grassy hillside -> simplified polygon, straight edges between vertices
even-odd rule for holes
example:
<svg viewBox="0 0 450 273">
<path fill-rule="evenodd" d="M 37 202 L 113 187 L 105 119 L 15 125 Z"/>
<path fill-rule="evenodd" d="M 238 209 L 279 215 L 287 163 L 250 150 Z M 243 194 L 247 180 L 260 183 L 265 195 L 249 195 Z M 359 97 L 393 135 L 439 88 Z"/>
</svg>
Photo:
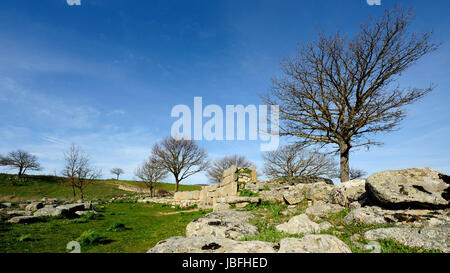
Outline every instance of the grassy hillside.
<svg viewBox="0 0 450 273">
<path fill-rule="evenodd" d="M 4 174 L 0 174 L 0 201 L 11 201 L 16 202 L 24 200 L 39 200 L 44 197 L 68 200 L 72 200 L 72 188 L 63 178 L 54 176 L 42 176 L 34 175 L 26 176 L 23 180 L 18 180 L 16 175 Z M 104 199 L 108 199 L 115 196 L 124 195 L 131 195 L 135 193 L 126 191 L 118 189 L 119 184 L 127 185 L 131 187 L 138 187 L 145 188 L 145 184 L 141 182 L 133 181 L 98 180 L 85 188 L 85 200 Z M 175 190 L 175 185 L 167 183 L 159 183 L 158 189 L 165 189 L 171 191 Z M 201 189 L 199 186 L 185 185 L 180 185 L 180 191 L 189 191 Z"/>
<path fill-rule="evenodd" d="M 187 211 L 180 209 L 174 209 L 167 205 L 157 204 L 127 203 L 111 203 L 96 209 L 100 215 L 94 217 L 73 219 L 61 218 L 49 218 L 44 222 L 29 224 L 0 224 L 0 253 L 11 253 L 15 252 L 26 253 L 59 253 L 70 252 L 65 248 L 70 241 L 80 241 L 80 236 L 84 233 L 91 233 L 90 238 L 97 242 L 81 246 L 81 252 L 122 253 L 144 253 L 159 241 L 174 236 L 185 236 L 185 228 L 189 222 L 206 214 L 209 211 Z"/>
</svg>

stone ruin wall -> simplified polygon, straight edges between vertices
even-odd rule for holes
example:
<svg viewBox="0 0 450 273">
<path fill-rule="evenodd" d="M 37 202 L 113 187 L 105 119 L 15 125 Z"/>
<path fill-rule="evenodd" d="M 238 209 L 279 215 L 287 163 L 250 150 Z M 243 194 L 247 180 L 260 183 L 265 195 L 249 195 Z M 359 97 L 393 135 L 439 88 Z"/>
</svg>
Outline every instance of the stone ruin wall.
<svg viewBox="0 0 450 273">
<path fill-rule="evenodd" d="M 223 172 L 221 184 L 205 186 L 199 191 L 184 191 L 175 193 L 174 200 L 188 206 L 196 204 L 202 208 L 210 208 L 219 203 L 229 204 L 230 203 L 239 203 L 239 191 L 245 188 L 245 185 L 257 182 L 257 174 L 255 166 L 249 167 L 242 167 L 232 166 Z"/>
</svg>

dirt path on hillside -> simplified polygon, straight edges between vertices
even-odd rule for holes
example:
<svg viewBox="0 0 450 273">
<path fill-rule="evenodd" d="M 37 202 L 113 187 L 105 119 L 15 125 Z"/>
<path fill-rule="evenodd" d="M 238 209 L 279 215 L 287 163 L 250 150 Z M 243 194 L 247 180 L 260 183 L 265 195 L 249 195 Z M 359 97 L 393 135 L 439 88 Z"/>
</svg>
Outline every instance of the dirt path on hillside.
<svg viewBox="0 0 450 273">
<path fill-rule="evenodd" d="M 199 211 L 199 209 L 191 209 L 189 210 L 185 210 L 173 212 L 159 212 L 158 215 L 173 215 L 178 214 L 184 212 L 192 212 Z"/>
</svg>

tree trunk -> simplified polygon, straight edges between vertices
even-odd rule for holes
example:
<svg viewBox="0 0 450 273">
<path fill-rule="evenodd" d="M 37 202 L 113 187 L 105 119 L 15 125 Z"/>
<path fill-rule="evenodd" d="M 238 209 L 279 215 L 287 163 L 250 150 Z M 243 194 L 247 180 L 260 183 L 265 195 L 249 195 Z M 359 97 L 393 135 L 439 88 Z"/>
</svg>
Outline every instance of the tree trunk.
<svg viewBox="0 0 450 273">
<path fill-rule="evenodd" d="M 350 146 L 348 143 L 343 142 L 339 144 L 340 148 L 340 177 L 341 183 L 349 181 L 349 152 L 351 147 Z"/>
<path fill-rule="evenodd" d="M 76 194 L 74 182 L 71 182 L 73 197 L 73 201 L 76 201 Z"/>
<path fill-rule="evenodd" d="M 79 188 L 80 192 L 80 197 L 82 202 L 84 202 L 84 196 L 82 187 Z"/>
<path fill-rule="evenodd" d="M 177 178 L 176 180 L 176 185 L 175 192 L 178 192 L 179 188 L 179 182 L 180 182 Z"/>
<path fill-rule="evenodd" d="M 117 175 L 117 179 L 115 180 L 119 180 L 119 175 Z"/>
</svg>

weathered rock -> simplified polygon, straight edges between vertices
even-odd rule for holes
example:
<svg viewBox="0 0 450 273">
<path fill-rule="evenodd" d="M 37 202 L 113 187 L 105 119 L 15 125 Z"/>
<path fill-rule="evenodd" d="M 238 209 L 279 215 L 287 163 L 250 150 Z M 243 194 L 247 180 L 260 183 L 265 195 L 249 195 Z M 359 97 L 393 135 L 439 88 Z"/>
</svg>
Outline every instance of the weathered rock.
<svg viewBox="0 0 450 273">
<path fill-rule="evenodd" d="M 92 213 L 92 214 L 96 215 L 97 213 L 97 212 L 93 210 L 89 210 L 87 211 L 76 211 L 75 214 L 79 216 L 84 216 Z"/>
<path fill-rule="evenodd" d="M 262 200 L 258 197 L 254 197 L 238 196 L 228 196 L 227 197 L 217 198 L 216 201 L 218 203 L 237 204 L 240 203 L 258 203 Z"/>
<path fill-rule="evenodd" d="M 83 211 L 85 209 L 85 205 L 84 203 L 81 203 L 77 204 L 69 204 L 58 206 L 55 208 L 62 210 L 66 210 L 69 215 L 71 215 L 75 214 L 76 211 Z"/>
<path fill-rule="evenodd" d="M 365 179 L 359 179 L 341 183 L 334 187 L 330 194 L 330 199 L 329 199 L 331 203 L 338 204 L 342 206 L 347 207 L 353 202 L 359 202 L 357 201 L 364 203 L 367 198 L 366 191 L 365 187 L 366 181 Z"/>
<path fill-rule="evenodd" d="M 368 231 L 364 234 L 365 239 L 369 240 L 388 239 L 392 239 L 404 245 L 412 247 L 417 247 L 430 250 L 437 249 L 450 254 L 450 225 L 446 225 L 438 227 L 430 228 L 386 228 L 376 229 Z"/>
<path fill-rule="evenodd" d="M 310 185 L 309 184 L 306 190 L 305 197 L 309 200 L 321 201 L 328 202 L 329 198 L 329 196 L 334 187 L 334 186 L 321 182 L 319 183 L 315 183 Z"/>
<path fill-rule="evenodd" d="M 259 192 L 259 195 L 262 201 L 275 202 L 283 202 L 284 198 L 283 199 L 283 195 L 285 191 L 284 189 L 274 188 L 276 189 L 272 189 L 269 191 L 263 191 Z"/>
<path fill-rule="evenodd" d="M 365 208 L 360 208 L 352 210 L 344 219 L 345 224 L 349 224 L 353 222 L 357 222 L 367 224 L 383 224 L 387 223 L 387 222 L 381 211 L 382 209 L 378 207 L 363 207 Z"/>
<path fill-rule="evenodd" d="M 156 246 L 149 250 L 148 253 L 274 253 L 276 245 L 272 243 L 256 241 L 239 241 L 211 236 L 191 237 L 187 238 L 178 236 L 176 237 L 172 237 L 159 242 Z"/>
<path fill-rule="evenodd" d="M 314 205 L 306 209 L 305 213 L 309 216 L 314 216 L 319 218 L 323 218 L 329 216 L 330 214 L 337 213 L 345 209 L 344 208 L 344 207 L 334 204 L 327 203 L 320 201 L 314 203 Z"/>
<path fill-rule="evenodd" d="M 307 235 L 300 239 L 296 238 L 285 238 L 280 241 L 280 246 L 279 253 L 351 253 L 350 248 L 343 242 L 337 238 L 333 236 L 329 235 Z"/>
<path fill-rule="evenodd" d="M 217 212 L 222 211 L 230 210 L 230 205 L 225 203 L 217 203 L 213 205 L 213 212 Z"/>
<path fill-rule="evenodd" d="M 378 207 L 364 207 L 362 208 L 354 209 L 344 218 L 344 222 L 348 224 L 354 221 L 369 224 L 383 224 L 390 223 L 400 225 L 422 225 L 430 227 L 447 224 L 450 223 L 450 209 L 442 210 L 388 210 Z"/>
<path fill-rule="evenodd" d="M 15 210 L 11 211 L 7 211 L 6 214 L 9 218 L 20 216 L 31 216 L 32 214 L 33 213 L 29 211 L 19 210 Z"/>
<path fill-rule="evenodd" d="M 35 211 L 39 209 L 44 207 L 44 204 L 41 202 L 33 202 L 31 203 L 25 207 L 25 210 L 30 211 Z"/>
<path fill-rule="evenodd" d="M 333 227 L 334 226 L 330 223 L 326 221 L 324 222 L 319 223 L 319 227 L 321 231 L 323 230 L 327 230 Z"/>
<path fill-rule="evenodd" d="M 18 217 L 14 217 L 8 220 L 8 223 L 34 223 L 39 221 L 40 219 L 38 217 L 34 216 L 16 216 Z"/>
<path fill-rule="evenodd" d="M 186 236 L 189 237 L 212 236 L 223 238 L 228 238 L 238 240 L 245 236 L 254 236 L 259 233 L 258 228 L 247 221 L 251 218 L 251 214 L 247 212 L 233 211 L 222 211 L 220 212 L 216 212 L 210 213 L 203 217 L 194 220 L 186 226 Z"/>
<path fill-rule="evenodd" d="M 286 191 L 283 193 L 283 197 L 287 204 L 291 205 L 295 205 L 299 203 L 305 199 L 305 185 L 301 184 L 299 184 Z"/>
<path fill-rule="evenodd" d="M 69 214 L 68 213 L 68 211 L 63 209 L 57 208 L 50 206 L 45 206 L 45 207 L 38 210 L 32 215 L 36 216 L 39 216 L 54 217 L 65 215 Z"/>
<path fill-rule="evenodd" d="M 308 216 L 306 214 L 302 214 L 292 218 L 287 222 L 276 226 L 277 231 L 293 234 L 304 234 L 317 233 L 321 231 L 321 226 L 318 224 L 310 220 Z"/>
<path fill-rule="evenodd" d="M 6 203 L 0 203 L 0 208 L 10 208 L 12 205 L 12 203 L 8 202 L 4 202 Z"/>
<path fill-rule="evenodd" d="M 386 171 L 374 174 L 369 177 L 366 184 L 366 189 L 369 195 L 382 206 L 393 209 L 412 208 L 448 208 L 450 204 L 450 177 L 429 168 L 415 168 L 396 171 Z"/>
</svg>

